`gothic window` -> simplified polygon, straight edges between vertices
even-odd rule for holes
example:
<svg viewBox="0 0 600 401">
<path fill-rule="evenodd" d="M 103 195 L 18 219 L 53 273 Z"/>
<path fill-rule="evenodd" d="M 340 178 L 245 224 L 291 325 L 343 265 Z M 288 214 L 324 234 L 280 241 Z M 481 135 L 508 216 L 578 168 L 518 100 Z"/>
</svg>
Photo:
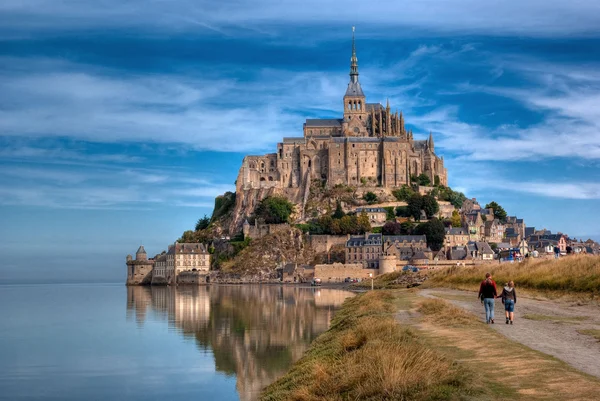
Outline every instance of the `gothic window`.
<svg viewBox="0 0 600 401">
<path fill-rule="evenodd" d="M 359 128 L 358 127 L 354 127 L 353 131 L 356 133 L 359 133 Z"/>
</svg>

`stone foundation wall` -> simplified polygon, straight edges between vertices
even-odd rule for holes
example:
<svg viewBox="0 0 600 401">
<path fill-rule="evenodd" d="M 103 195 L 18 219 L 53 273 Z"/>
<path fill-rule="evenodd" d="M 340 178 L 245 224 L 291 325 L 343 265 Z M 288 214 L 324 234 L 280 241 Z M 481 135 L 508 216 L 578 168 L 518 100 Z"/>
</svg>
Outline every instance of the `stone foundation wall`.
<svg viewBox="0 0 600 401">
<path fill-rule="evenodd" d="M 346 277 L 362 279 L 369 278 L 369 274 L 378 275 L 378 269 L 367 269 L 363 268 L 362 264 L 347 264 L 335 263 L 333 264 L 321 264 L 315 265 L 314 274 L 314 278 L 320 278 L 323 283 L 334 282 L 343 282 Z"/>
<path fill-rule="evenodd" d="M 189 272 L 181 272 L 177 277 L 177 285 L 187 285 L 189 284 L 194 285 L 198 285 L 205 284 L 211 280 L 207 280 L 208 275 L 198 272 Z"/>
</svg>

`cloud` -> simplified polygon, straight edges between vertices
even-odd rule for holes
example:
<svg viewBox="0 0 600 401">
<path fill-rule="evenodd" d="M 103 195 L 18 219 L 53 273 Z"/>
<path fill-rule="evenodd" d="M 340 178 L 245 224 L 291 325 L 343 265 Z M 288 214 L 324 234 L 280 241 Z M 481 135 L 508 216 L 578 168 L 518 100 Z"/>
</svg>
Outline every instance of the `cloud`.
<svg viewBox="0 0 600 401">
<path fill-rule="evenodd" d="M 214 197 L 228 191 L 235 191 L 233 185 L 216 183 L 195 178 L 196 172 L 192 173 L 173 169 L 154 169 L 129 167 L 125 169 L 117 165 L 94 166 L 93 168 L 74 169 L 69 166 L 57 166 L 40 164 L 32 167 L 6 166 L 2 169 L 3 175 L 0 179 L 0 205 L 10 205 L 78 209 L 150 209 L 166 205 L 192 207 L 212 207 Z"/>
<path fill-rule="evenodd" d="M 243 31 L 276 33 L 291 25 L 321 24 L 351 26 L 358 22 L 363 26 L 389 27 L 389 35 L 406 35 L 408 29 L 414 28 L 431 32 L 470 33 L 549 36 L 582 35 L 597 35 L 600 24 L 600 5 L 594 0 L 567 2 L 555 0 L 529 0 L 525 1 L 507 0 L 492 0 L 483 3 L 477 0 L 458 0 L 451 2 L 440 0 L 426 0 L 415 2 L 399 2 L 389 1 L 379 4 L 375 12 L 371 4 L 357 0 L 323 2 L 314 0 L 280 2 L 273 0 L 244 1 L 232 0 L 218 2 L 182 0 L 170 2 L 132 0 L 126 3 L 114 0 L 87 2 L 69 0 L 58 3 L 45 0 L 5 0 L 0 7 L 0 26 L 11 32 L 24 33 L 42 30 L 67 31 L 113 29 L 132 29 L 169 32 L 191 32 L 199 30 L 225 35 L 232 35 Z"/>
</svg>

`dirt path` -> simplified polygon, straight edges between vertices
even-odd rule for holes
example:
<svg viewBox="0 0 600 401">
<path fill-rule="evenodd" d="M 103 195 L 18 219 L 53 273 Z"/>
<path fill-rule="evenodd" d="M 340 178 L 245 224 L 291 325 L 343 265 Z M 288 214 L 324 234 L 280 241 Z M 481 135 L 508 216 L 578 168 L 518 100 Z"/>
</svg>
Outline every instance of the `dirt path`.
<svg viewBox="0 0 600 401">
<path fill-rule="evenodd" d="M 600 309 L 596 306 L 577 305 L 560 302 L 538 300 L 520 297 L 515 309 L 515 320 L 514 325 L 505 325 L 504 307 L 498 299 L 495 305 L 495 324 L 489 326 L 509 339 L 559 359 L 581 371 L 594 376 L 600 378 L 600 342 L 592 336 L 581 334 L 577 331 L 590 329 L 595 330 L 600 330 Z M 420 290 L 419 294 L 424 297 L 441 298 L 478 316 L 484 321 L 485 317 L 484 306 L 478 301 L 475 292 L 437 288 Z"/>
</svg>

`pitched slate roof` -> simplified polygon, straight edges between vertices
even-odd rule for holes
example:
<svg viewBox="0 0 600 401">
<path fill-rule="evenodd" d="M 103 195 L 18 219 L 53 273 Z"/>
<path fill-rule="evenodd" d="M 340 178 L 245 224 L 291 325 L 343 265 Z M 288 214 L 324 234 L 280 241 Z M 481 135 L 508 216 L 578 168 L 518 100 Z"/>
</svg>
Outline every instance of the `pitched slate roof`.
<svg viewBox="0 0 600 401">
<path fill-rule="evenodd" d="M 383 208 L 357 208 L 356 211 L 357 213 L 361 213 L 363 211 L 369 213 L 387 213 L 387 211 Z"/>
<path fill-rule="evenodd" d="M 142 244 L 137 251 L 136 254 L 136 255 L 139 254 L 146 254 L 146 252 Z"/>
<path fill-rule="evenodd" d="M 345 96 L 364 96 L 361 86 L 359 82 L 354 82 L 350 81 L 348 85 L 347 90 L 345 94 Z"/>
<path fill-rule="evenodd" d="M 342 119 L 306 119 L 305 125 L 308 127 L 341 127 L 341 125 L 343 121 Z"/>
<path fill-rule="evenodd" d="M 450 228 L 446 228 L 446 235 L 467 235 L 467 231 L 463 228 L 458 228 L 452 227 Z"/>
<path fill-rule="evenodd" d="M 363 235 L 364 236 L 351 237 L 346 243 L 346 247 L 355 247 L 367 245 L 381 245 L 381 234 L 369 234 L 367 238 Z"/>
</svg>

